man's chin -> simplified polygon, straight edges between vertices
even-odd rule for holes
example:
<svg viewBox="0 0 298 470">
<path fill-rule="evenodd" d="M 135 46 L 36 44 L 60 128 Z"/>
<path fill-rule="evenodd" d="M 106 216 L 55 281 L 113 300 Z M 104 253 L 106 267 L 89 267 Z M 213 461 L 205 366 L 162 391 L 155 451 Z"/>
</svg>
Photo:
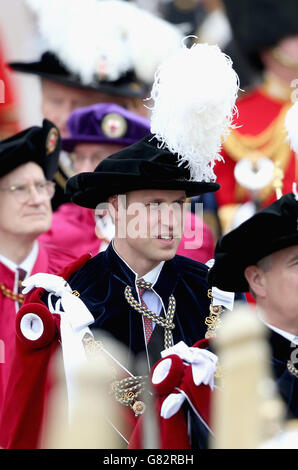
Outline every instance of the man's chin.
<svg viewBox="0 0 298 470">
<path fill-rule="evenodd" d="M 176 254 L 176 253 L 178 246 L 174 245 L 176 246 L 170 247 L 166 247 L 157 249 L 155 252 L 156 258 L 157 258 L 161 261 L 166 261 L 172 259 Z"/>
<path fill-rule="evenodd" d="M 31 224 L 30 226 L 30 230 L 28 230 L 28 234 L 29 234 L 36 237 L 36 238 L 41 235 L 47 232 L 50 228 L 50 224 L 46 223 L 38 223 L 34 224 Z"/>
</svg>

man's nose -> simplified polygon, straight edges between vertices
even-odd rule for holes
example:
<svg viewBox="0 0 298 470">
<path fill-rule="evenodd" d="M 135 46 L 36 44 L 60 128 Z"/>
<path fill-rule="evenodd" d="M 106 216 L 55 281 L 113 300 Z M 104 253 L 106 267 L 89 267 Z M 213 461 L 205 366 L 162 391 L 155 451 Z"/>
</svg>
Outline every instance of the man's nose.
<svg viewBox="0 0 298 470">
<path fill-rule="evenodd" d="M 32 185 L 29 186 L 29 202 L 33 204 L 38 204 L 42 203 L 45 199 L 45 197 L 37 190 L 36 186 L 32 184 Z"/>
<path fill-rule="evenodd" d="M 75 169 L 77 173 L 86 172 L 93 172 L 94 170 L 96 165 L 89 159 L 85 159 L 82 162 L 75 164 Z"/>
</svg>

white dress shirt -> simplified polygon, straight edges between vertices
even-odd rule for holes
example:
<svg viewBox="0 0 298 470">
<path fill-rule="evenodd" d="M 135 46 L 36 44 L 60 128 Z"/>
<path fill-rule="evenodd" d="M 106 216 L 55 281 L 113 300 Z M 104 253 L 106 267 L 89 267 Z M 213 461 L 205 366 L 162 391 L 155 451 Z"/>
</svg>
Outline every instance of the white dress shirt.
<svg viewBox="0 0 298 470">
<path fill-rule="evenodd" d="M 18 265 L 11 260 L 0 254 L 0 262 L 3 264 L 15 273 L 14 289 L 13 289 L 16 294 L 18 291 L 19 276 L 18 267 L 26 271 L 26 277 L 30 276 L 38 255 L 38 243 L 39 242 L 35 241 L 32 249 L 26 258 Z M 17 301 L 15 302 L 16 310 L 18 312 L 19 306 Z"/>
<path fill-rule="evenodd" d="M 270 329 L 274 331 L 288 340 L 292 343 L 298 345 L 298 336 L 276 327 L 268 323 L 263 320 L 261 315 L 258 311 L 258 316 L 261 321 Z"/>
<path fill-rule="evenodd" d="M 138 289 L 136 285 L 136 281 L 139 279 L 143 279 L 147 282 L 150 282 L 152 285 L 152 290 L 146 290 L 143 295 L 143 299 L 149 309 L 156 314 L 159 315 L 162 309 L 165 310 L 162 300 L 157 293 L 153 289 L 158 279 L 164 264 L 164 261 L 161 262 L 154 268 L 149 272 L 142 276 L 139 276 L 117 252 L 113 244 L 113 248 L 115 252 L 119 257 L 134 274 L 135 275 L 135 284 L 139 302 L 141 302 Z M 153 321 L 153 328 L 155 327 L 155 323 Z"/>
</svg>

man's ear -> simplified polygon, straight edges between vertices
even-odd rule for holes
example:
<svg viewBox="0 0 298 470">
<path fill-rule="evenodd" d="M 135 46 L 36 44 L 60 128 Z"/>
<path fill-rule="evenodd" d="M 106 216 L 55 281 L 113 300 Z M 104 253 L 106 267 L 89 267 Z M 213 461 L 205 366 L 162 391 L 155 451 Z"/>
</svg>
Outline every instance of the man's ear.
<svg viewBox="0 0 298 470">
<path fill-rule="evenodd" d="M 251 265 L 251 266 L 246 267 L 244 271 L 244 275 L 251 289 L 255 295 L 261 298 L 264 298 L 266 294 L 265 285 L 264 272 L 259 267 L 255 265 Z"/>
<path fill-rule="evenodd" d="M 110 196 L 108 199 L 109 212 L 112 218 L 114 223 L 118 220 L 119 207 L 118 196 L 116 195 L 112 195 L 114 196 Z"/>
</svg>

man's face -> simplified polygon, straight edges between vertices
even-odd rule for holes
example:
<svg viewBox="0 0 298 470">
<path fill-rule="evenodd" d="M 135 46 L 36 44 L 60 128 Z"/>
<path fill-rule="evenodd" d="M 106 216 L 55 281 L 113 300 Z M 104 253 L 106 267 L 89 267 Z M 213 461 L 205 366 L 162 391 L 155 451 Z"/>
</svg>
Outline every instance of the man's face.
<svg viewBox="0 0 298 470">
<path fill-rule="evenodd" d="M 75 173 L 88 172 L 93 172 L 98 164 L 107 157 L 117 152 L 123 148 L 123 146 L 114 144 L 102 143 L 84 143 L 76 145 L 72 156 Z"/>
<path fill-rule="evenodd" d="M 52 212 L 51 209 L 50 199 L 38 193 L 34 186 L 37 187 L 45 181 L 45 176 L 40 166 L 33 162 L 29 162 L 20 166 L 0 179 L 0 232 L 7 236 L 28 235 L 36 237 L 45 232 L 50 228 Z M 12 186 L 21 187 L 25 185 L 31 185 L 29 196 L 26 201 L 22 202 L 16 192 L 8 189 Z M 22 187 L 19 191 L 23 191 Z"/>
<path fill-rule="evenodd" d="M 78 108 L 91 105 L 97 103 L 108 102 L 117 104 L 129 110 L 141 115 L 145 115 L 149 112 L 143 105 L 141 100 L 124 97 L 115 95 L 111 95 L 104 93 L 87 89 L 83 89 L 58 83 L 53 81 L 44 79 L 42 82 L 42 110 L 43 116 L 53 122 L 58 127 L 62 137 L 67 137 L 68 135 L 66 123 L 72 111 Z"/>
<path fill-rule="evenodd" d="M 268 269 L 262 272 L 262 290 L 257 294 L 266 311 L 266 315 L 267 321 L 282 329 L 289 331 L 293 328 L 298 331 L 298 244 L 275 252 L 271 256 L 271 264 Z"/>
<path fill-rule="evenodd" d="M 184 229 L 184 221 L 185 217 L 184 204 L 186 200 L 186 196 L 184 191 L 174 190 L 139 190 L 130 192 L 126 196 L 126 211 L 119 212 L 118 229 L 117 236 L 125 235 L 126 236 L 123 240 L 128 253 L 152 263 L 170 259 L 174 257 Z"/>
</svg>

